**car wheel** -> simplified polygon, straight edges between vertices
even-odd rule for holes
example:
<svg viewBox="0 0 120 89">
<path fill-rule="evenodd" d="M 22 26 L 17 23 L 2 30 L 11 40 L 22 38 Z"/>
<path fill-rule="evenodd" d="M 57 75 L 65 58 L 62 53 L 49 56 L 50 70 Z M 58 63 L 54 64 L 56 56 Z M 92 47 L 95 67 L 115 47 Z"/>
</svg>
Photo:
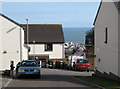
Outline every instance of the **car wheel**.
<svg viewBox="0 0 120 89">
<path fill-rule="evenodd" d="M 18 79 L 21 79 L 21 76 L 18 76 Z"/>
<path fill-rule="evenodd" d="M 75 71 L 79 71 L 78 70 L 75 66 Z"/>
<path fill-rule="evenodd" d="M 89 72 L 89 70 L 86 71 Z"/>
<path fill-rule="evenodd" d="M 41 75 L 38 75 L 39 80 L 41 77 Z"/>
<path fill-rule="evenodd" d="M 76 69 L 73 67 L 72 70 L 73 71 Z"/>
</svg>

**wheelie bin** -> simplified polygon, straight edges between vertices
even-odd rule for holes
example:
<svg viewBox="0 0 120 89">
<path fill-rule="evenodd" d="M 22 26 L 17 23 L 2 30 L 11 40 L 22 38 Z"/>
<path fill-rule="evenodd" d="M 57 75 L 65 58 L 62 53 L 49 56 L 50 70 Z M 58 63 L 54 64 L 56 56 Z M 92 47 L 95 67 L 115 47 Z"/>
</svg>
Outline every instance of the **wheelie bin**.
<svg viewBox="0 0 120 89">
<path fill-rule="evenodd" d="M 64 68 L 63 67 L 63 61 L 60 61 L 60 69 Z"/>
<path fill-rule="evenodd" d="M 53 61 L 53 62 L 52 66 L 54 70 L 56 67 L 56 61 Z"/>
<path fill-rule="evenodd" d="M 68 65 L 67 61 L 64 61 L 64 67 L 63 65 L 64 69 L 67 69 L 67 65 Z"/>
<path fill-rule="evenodd" d="M 60 67 L 60 62 L 58 61 L 56 61 L 56 68 L 59 69 Z"/>
</svg>

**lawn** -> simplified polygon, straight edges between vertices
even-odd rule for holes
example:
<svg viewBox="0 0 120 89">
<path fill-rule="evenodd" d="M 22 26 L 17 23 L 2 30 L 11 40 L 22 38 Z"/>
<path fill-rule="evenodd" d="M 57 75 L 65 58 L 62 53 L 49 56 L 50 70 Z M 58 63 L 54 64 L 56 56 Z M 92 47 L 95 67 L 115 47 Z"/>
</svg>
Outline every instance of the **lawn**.
<svg viewBox="0 0 120 89">
<path fill-rule="evenodd" d="M 120 82 L 114 80 L 106 79 L 108 78 L 103 78 L 95 76 L 89 76 L 85 77 L 79 76 L 77 76 L 75 77 L 85 81 L 92 83 L 105 88 L 108 89 L 120 89 Z"/>
</svg>

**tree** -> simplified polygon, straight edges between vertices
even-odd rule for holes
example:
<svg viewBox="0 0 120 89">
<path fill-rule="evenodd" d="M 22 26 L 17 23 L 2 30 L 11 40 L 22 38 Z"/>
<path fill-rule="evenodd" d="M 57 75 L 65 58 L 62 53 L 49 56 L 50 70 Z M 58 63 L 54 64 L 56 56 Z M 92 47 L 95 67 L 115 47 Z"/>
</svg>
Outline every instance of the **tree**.
<svg viewBox="0 0 120 89">
<path fill-rule="evenodd" d="M 86 37 L 85 44 L 94 46 L 94 28 L 92 28 L 92 29 L 86 32 Z"/>
</svg>

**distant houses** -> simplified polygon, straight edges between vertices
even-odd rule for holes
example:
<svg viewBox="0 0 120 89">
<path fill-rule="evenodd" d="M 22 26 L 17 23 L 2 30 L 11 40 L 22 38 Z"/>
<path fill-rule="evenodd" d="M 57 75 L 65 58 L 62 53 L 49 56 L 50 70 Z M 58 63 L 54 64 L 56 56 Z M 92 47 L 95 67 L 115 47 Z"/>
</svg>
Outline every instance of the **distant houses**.
<svg viewBox="0 0 120 89">
<path fill-rule="evenodd" d="M 46 65 L 48 62 L 48 60 L 52 60 L 63 59 L 65 58 L 64 45 L 64 36 L 62 26 L 61 24 L 30 24 L 28 25 L 29 29 L 29 46 L 28 44 L 29 48 L 30 46 L 29 59 L 36 59 L 36 57 L 39 59 L 40 63 L 42 66 L 42 67 L 46 67 Z M 27 35 L 25 31 L 25 45 L 26 43 L 26 39 Z M 25 24 L 21 25 L 24 26 L 26 29 L 27 27 L 27 25 Z"/>
<path fill-rule="evenodd" d="M 96 55 L 95 60 L 95 67 L 96 73 L 97 75 L 106 77 L 118 80 L 120 80 L 120 24 L 119 26 L 120 18 L 120 2 L 113 2 L 113 0 L 109 0 L 109 2 L 103 2 L 106 0 L 102 0 L 102 2 L 100 4 L 99 11 L 98 9 L 97 15 L 94 22 L 95 32 L 95 57 Z"/>
<path fill-rule="evenodd" d="M 2 63 L 1 63 L 2 65 L 0 69 L 1 70 L 10 69 L 10 61 L 14 61 L 15 66 L 19 61 L 20 61 L 25 58 L 25 54 L 27 53 L 24 53 L 24 49 L 26 49 L 24 45 L 24 31 L 23 26 L 13 20 L 2 14 L 0 14 L 0 20 L 2 21 L 1 23 L 0 34 L 1 32 L 0 39 L 0 46 L 1 44 L 0 52 L 1 50 L 0 55 L 1 59 L 0 59 Z"/>
</svg>

